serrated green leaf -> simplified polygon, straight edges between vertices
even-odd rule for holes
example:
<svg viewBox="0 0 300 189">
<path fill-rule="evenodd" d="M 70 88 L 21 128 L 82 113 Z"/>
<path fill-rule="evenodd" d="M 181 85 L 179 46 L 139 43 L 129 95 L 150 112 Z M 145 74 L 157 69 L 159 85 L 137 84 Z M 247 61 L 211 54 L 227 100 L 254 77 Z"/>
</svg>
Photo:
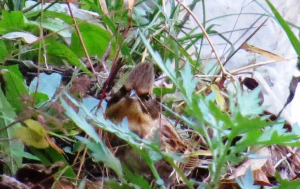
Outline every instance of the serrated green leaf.
<svg viewBox="0 0 300 189">
<path fill-rule="evenodd" d="M 153 93 L 157 96 L 163 96 L 167 94 L 171 94 L 175 92 L 176 90 L 175 86 L 172 87 L 174 88 L 165 88 L 161 87 L 159 88 L 155 88 L 153 89 Z"/>
<path fill-rule="evenodd" d="M 237 88 L 237 98 L 239 109 L 242 115 L 245 116 L 257 115 L 262 114 L 265 108 L 259 104 L 261 100 L 259 97 L 259 94 L 261 90 L 261 87 L 258 87 L 251 91 L 241 91 L 241 89 L 238 85 Z"/>
<path fill-rule="evenodd" d="M 299 187 L 300 185 L 300 180 L 298 180 L 300 179 L 291 181 L 284 179 L 282 179 L 279 173 L 276 171 L 274 176 L 278 182 L 279 183 L 279 187 L 276 189 L 295 189 Z"/>
<path fill-rule="evenodd" d="M 154 51 L 149 43 L 142 32 L 140 30 L 139 33 L 140 37 L 144 44 L 147 48 L 155 61 L 162 70 L 174 83 L 178 88 L 182 88 L 176 77 L 175 73 L 172 68 L 171 61 L 169 60 L 167 60 L 165 64 L 160 55 L 157 51 Z"/>
<path fill-rule="evenodd" d="M 250 125 L 245 125 L 245 127 L 249 127 L 248 131 L 247 132 L 244 128 L 243 132 L 245 132 L 245 133 L 241 139 L 237 142 L 235 147 L 231 150 L 233 150 L 232 154 L 237 153 L 245 150 L 248 146 L 261 145 L 267 146 L 276 144 L 277 145 L 289 145 L 298 146 L 300 145 L 296 143 L 300 138 L 299 134 L 297 134 L 297 131 L 293 132 L 286 132 L 286 129 L 283 128 L 283 124 L 276 124 L 272 126 L 264 127 L 264 131 L 258 128 L 261 127 L 266 126 L 264 123 L 262 126 L 258 126 L 252 130 Z M 259 120 L 256 125 L 260 125 Z M 257 121 L 252 121 L 253 124 Z M 271 125 L 275 123 L 269 123 Z"/>
<path fill-rule="evenodd" d="M 271 127 L 266 128 L 265 131 L 260 137 L 257 141 L 258 143 L 262 143 L 266 145 L 271 145 L 275 144 L 282 145 L 287 145 L 291 142 L 293 142 L 299 140 L 300 137 L 293 133 L 286 132 L 286 129 L 283 128 L 283 124 L 278 124 Z"/>
<path fill-rule="evenodd" d="M 2 10 L 2 18 L 0 22 L 0 33 L 3 34 L 14 31 L 19 31 L 25 28 L 25 19 L 21 11 L 13 11 L 9 12 L 5 10 Z"/>
<path fill-rule="evenodd" d="M 205 118 L 206 117 L 209 115 L 211 115 L 211 116 L 210 120 L 205 120 L 209 123 L 211 123 L 211 121 L 215 119 L 217 123 L 215 126 L 216 127 L 222 129 L 220 130 L 231 129 L 235 126 L 234 125 L 233 121 L 232 121 L 227 113 L 221 111 L 221 109 L 214 103 L 215 102 L 211 100 L 207 103 L 209 104 L 208 108 L 210 109 L 204 108 L 204 105 L 201 106 L 201 112 L 203 108 L 205 110 L 207 111 L 203 112 Z M 208 100 L 207 98 L 206 100 Z"/>
<path fill-rule="evenodd" d="M 232 149 L 232 154 L 233 154 L 245 151 L 247 148 L 247 147 L 255 145 L 258 143 L 257 141 L 260 136 L 261 136 L 263 132 L 260 130 L 254 130 L 247 132 L 236 144 Z"/>
<path fill-rule="evenodd" d="M 122 166 L 120 162 L 111 152 L 100 140 L 97 142 L 93 142 L 89 140 L 87 140 L 81 137 L 77 137 L 80 141 L 86 144 L 89 150 L 90 149 L 92 151 L 92 155 L 95 160 L 95 161 L 99 161 L 104 163 L 107 167 L 109 167 L 115 171 L 117 173 L 118 177 L 122 179 L 123 177 L 123 175 Z"/>
<path fill-rule="evenodd" d="M 93 126 L 88 123 L 83 116 L 75 112 L 72 107 L 71 107 L 62 99 L 61 98 L 61 103 L 65 110 L 65 114 L 74 121 L 74 123 L 84 131 L 88 135 L 97 142 L 101 141 L 100 140 L 98 135 L 97 134 L 97 133 L 93 127 Z"/>
<path fill-rule="evenodd" d="M 0 34 L 5 34 L 10 32 L 21 31 L 26 31 L 31 32 L 34 34 L 38 34 L 39 29 L 38 27 L 26 22 L 26 20 L 22 12 L 20 11 L 14 11 L 8 12 L 8 11 L 3 9 L 2 12 L 2 18 L 0 21 Z"/>
<path fill-rule="evenodd" d="M 185 90 L 186 94 L 186 98 L 187 97 L 189 101 L 192 101 L 192 94 L 195 89 L 197 82 L 197 80 L 196 80 L 191 72 L 191 68 L 189 62 L 186 62 L 185 65 L 184 69 L 181 71 L 181 75 L 183 80 L 183 86 Z"/>
<path fill-rule="evenodd" d="M 148 182 L 143 176 L 144 175 L 137 174 L 139 173 L 134 173 L 134 174 L 128 169 L 125 167 L 124 168 L 124 177 L 128 183 L 129 182 L 131 185 L 132 183 L 138 186 L 139 187 L 147 189 L 151 189 L 151 188 Z"/>
<path fill-rule="evenodd" d="M 246 133 L 252 130 L 258 130 L 269 125 L 275 124 L 272 122 L 268 122 L 268 121 L 263 119 L 259 117 L 253 118 L 245 117 L 240 114 L 238 114 L 232 122 L 234 123 L 232 128 L 235 133 L 241 134 Z"/>
<path fill-rule="evenodd" d="M 133 11 L 133 12 L 132 16 L 135 21 L 136 21 L 138 25 L 145 25 L 149 23 L 149 20 L 147 18 L 147 14 L 144 8 L 140 7 L 135 7 Z"/>
</svg>

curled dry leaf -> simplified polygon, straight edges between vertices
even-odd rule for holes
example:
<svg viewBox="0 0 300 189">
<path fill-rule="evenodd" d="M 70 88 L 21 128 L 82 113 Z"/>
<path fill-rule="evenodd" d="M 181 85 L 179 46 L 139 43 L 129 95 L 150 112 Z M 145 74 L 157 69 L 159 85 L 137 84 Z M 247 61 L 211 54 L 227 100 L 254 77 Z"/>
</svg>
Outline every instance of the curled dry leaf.
<svg viewBox="0 0 300 189">
<path fill-rule="evenodd" d="M 255 183 L 256 184 L 264 186 L 272 186 L 272 185 L 269 181 L 265 173 L 260 169 L 255 169 L 257 170 L 253 170 L 253 176 Z"/>
<path fill-rule="evenodd" d="M 268 157 L 268 159 L 266 163 L 262 168 L 262 169 L 266 174 L 267 177 L 273 177 L 275 174 L 276 170 L 273 163 L 272 162 L 272 156 Z"/>
<path fill-rule="evenodd" d="M 261 169 L 266 163 L 269 156 L 271 155 L 269 150 L 267 147 L 263 147 L 265 148 L 262 148 L 255 153 L 256 157 L 257 156 L 259 157 L 256 159 L 249 159 L 247 160 L 237 168 L 229 178 L 232 179 L 245 175 L 246 170 L 247 170 L 250 166 L 252 171 Z"/>
<path fill-rule="evenodd" d="M 128 7 L 131 12 L 132 12 L 132 11 L 134 7 L 135 0 L 127 0 Z"/>
<path fill-rule="evenodd" d="M 246 43 L 245 43 L 240 47 L 243 49 L 247 51 L 247 52 L 256 53 L 257 53 L 265 57 L 266 57 L 270 58 L 274 60 L 281 61 L 288 60 L 280 56 L 275 54 L 259 48 L 252 45 L 250 45 Z"/>
</svg>

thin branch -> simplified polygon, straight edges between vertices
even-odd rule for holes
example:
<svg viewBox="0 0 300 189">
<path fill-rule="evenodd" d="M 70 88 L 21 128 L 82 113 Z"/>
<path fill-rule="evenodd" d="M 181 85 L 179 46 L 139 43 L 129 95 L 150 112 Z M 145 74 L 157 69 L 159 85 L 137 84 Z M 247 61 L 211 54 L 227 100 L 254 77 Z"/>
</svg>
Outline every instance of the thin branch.
<svg viewBox="0 0 300 189">
<path fill-rule="evenodd" d="M 231 57 L 240 49 L 241 49 L 242 46 L 254 36 L 254 33 L 255 35 L 257 31 L 265 24 L 268 19 L 267 19 L 261 24 L 260 25 L 257 29 L 256 27 L 256 29 L 245 41 L 241 44 L 235 52 L 230 55 L 224 63 L 224 66 L 228 61 L 228 59 L 229 61 Z"/>
<path fill-rule="evenodd" d="M 257 67 L 270 64 L 282 61 L 283 60 L 269 60 L 269 61 L 257 63 L 258 64 L 254 64 L 242 67 L 243 68 L 240 68 L 230 71 L 231 74 L 236 74 L 244 70 L 252 69 Z M 287 60 L 293 59 L 298 57 L 296 57 L 296 55 L 295 57 L 287 58 Z"/>
<path fill-rule="evenodd" d="M 67 2 L 68 10 L 69 8 L 70 15 L 73 21 L 75 28 L 76 32 L 78 35 L 80 42 L 85 54 L 89 64 L 90 64 L 91 69 L 93 74 L 96 75 L 96 73 L 92 64 L 92 62 L 86 48 L 83 40 L 79 30 L 78 24 L 76 22 L 75 18 L 74 18 L 72 10 L 69 2 Z"/>
<path fill-rule="evenodd" d="M 191 12 L 189 8 L 185 6 L 182 2 L 179 1 L 181 0 L 175 0 L 185 9 L 189 12 L 196 22 L 201 29 L 204 35 L 208 41 L 216 57 L 218 63 L 221 69 L 223 75 L 226 76 L 226 75 L 231 76 L 231 74 L 225 70 L 225 69 L 216 51 L 216 50 L 204 28 L 193 13 L 194 12 Z"/>
</svg>

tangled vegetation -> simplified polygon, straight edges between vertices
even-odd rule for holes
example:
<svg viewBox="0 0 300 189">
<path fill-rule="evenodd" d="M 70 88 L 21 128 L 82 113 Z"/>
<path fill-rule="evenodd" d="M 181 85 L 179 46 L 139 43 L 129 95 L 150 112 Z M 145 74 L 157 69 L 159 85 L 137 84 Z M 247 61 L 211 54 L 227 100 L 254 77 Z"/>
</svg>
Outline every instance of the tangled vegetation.
<svg viewBox="0 0 300 189">
<path fill-rule="evenodd" d="M 195 1 L 187 7 L 179 1 L 168 1 L 168 8 L 170 13 L 166 14 L 164 1 L 139 1 L 135 4 L 131 1 L 91 1 L 87 0 L 43 3 L 31 1 L 17 1 L 7 0 L 1 2 L 0 38 L 1 80 L 0 101 L 1 187 L 14 188 L 18 185 L 22 188 L 148 188 L 250 188 L 271 187 L 275 188 L 299 186 L 298 176 L 300 172 L 299 151 L 300 130 L 298 126 L 289 125 L 286 121 L 268 113 L 262 105 L 262 88 L 256 80 L 243 74 L 242 68 L 235 72 L 225 69 L 209 38 L 210 34 L 221 35 L 214 28 L 214 24 L 204 27 L 205 21 L 200 21 L 193 17 L 192 11 L 196 4 L 205 1 Z M 107 104 L 122 86 L 128 87 L 125 83 L 130 71 L 140 62 L 152 62 L 155 78 L 148 92 L 159 105 L 158 114 L 167 120 L 176 139 L 172 138 L 161 139 L 164 127 L 149 139 L 129 130 L 131 122 L 126 118 L 119 123 L 106 118 L 105 109 Z M 125 165 L 121 157 L 116 155 L 117 145 L 112 144 L 119 140 L 137 155 L 150 171 L 145 174 L 133 170 Z M 266 0 L 274 15 L 287 34 L 298 55 L 300 55 L 300 43 L 290 29 L 289 23 L 285 22 L 270 2 Z M 208 40 L 216 59 L 202 59 L 201 50 L 204 39 Z M 251 50 L 246 41 L 239 49 L 235 49 L 230 40 L 224 39 L 232 48 L 232 52 L 228 55 L 227 60 L 238 50 Z M 196 28 L 187 28 L 186 23 L 193 19 L 202 32 L 195 33 Z M 280 60 L 279 56 L 264 51 L 266 56 Z M 251 72 L 256 65 L 244 69 Z M 177 150 L 178 144 L 186 147 Z M 170 169 L 165 176 L 162 170 Z M 146 74 L 138 77 L 147 78 Z M 169 182 L 170 176 L 175 178 Z M 144 96 L 146 100 L 151 97 Z"/>
</svg>

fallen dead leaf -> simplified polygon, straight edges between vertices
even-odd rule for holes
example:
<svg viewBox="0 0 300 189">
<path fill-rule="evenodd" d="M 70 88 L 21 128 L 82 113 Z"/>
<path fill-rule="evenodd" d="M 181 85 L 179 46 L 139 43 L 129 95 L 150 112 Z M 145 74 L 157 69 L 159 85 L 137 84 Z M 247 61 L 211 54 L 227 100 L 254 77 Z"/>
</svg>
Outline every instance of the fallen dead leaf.
<svg viewBox="0 0 300 189">
<path fill-rule="evenodd" d="M 247 44 L 249 43 L 244 43 L 241 47 L 241 49 L 243 49 L 247 51 L 248 52 L 253 53 L 257 53 L 265 57 L 266 57 L 270 58 L 274 60 L 281 61 L 288 60 L 280 56 L 265 50 L 259 48 L 252 45 Z"/>
<path fill-rule="evenodd" d="M 260 169 L 265 165 L 267 161 L 269 156 L 271 155 L 269 150 L 267 147 L 263 147 L 265 148 L 262 148 L 255 153 L 255 155 L 259 156 L 262 158 L 253 159 L 249 159 L 247 160 L 237 168 L 229 178 L 230 179 L 232 179 L 245 175 L 246 170 L 247 170 L 250 166 L 252 171 Z"/>
</svg>

